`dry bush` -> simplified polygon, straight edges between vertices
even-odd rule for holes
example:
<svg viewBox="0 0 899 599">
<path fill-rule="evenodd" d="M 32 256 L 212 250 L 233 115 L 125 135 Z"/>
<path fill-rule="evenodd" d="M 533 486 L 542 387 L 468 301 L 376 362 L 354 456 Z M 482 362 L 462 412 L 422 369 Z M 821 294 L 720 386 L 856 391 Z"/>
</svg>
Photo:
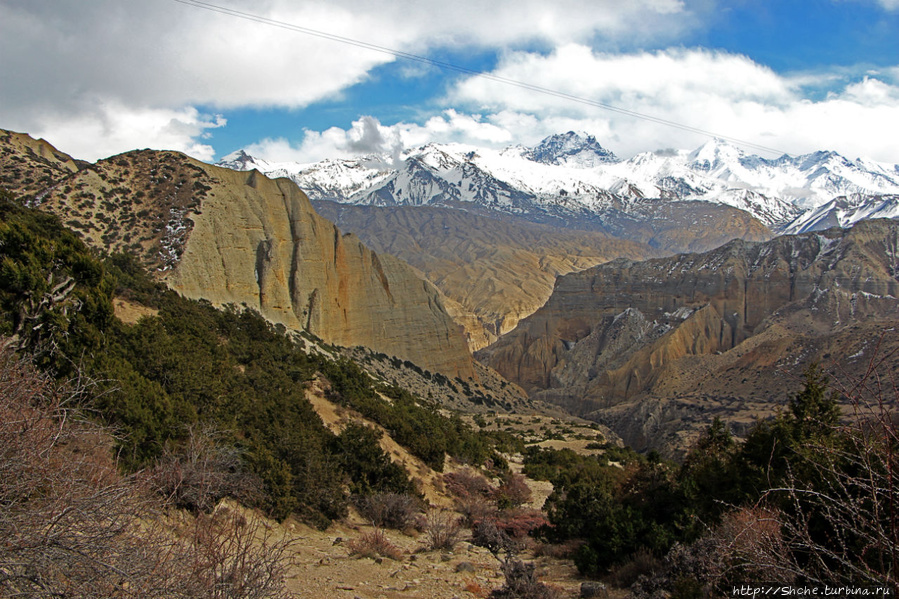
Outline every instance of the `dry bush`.
<svg viewBox="0 0 899 599">
<path fill-rule="evenodd" d="M 535 556 L 540 557 L 546 557 L 554 559 L 573 559 L 577 552 L 584 543 L 584 541 L 579 539 L 573 539 L 558 543 L 538 543 L 535 548 Z"/>
<path fill-rule="evenodd" d="M 101 431 L 75 419 L 75 412 L 68 406 L 73 394 L 35 371 L 27 361 L 18 359 L 4 347 L 0 355 L 0 525 L 0 595 L 35 597 L 59 593 L 72 595 L 113 592 L 121 580 L 141 576 L 139 555 L 132 543 L 136 530 L 136 518 L 148 511 L 152 504 L 132 480 L 119 478 L 108 453 L 86 452 L 82 449 L 103 437 Z M 110 448 L 108 438 L 102 446 Z"/>
<path fill-rule="evenodd" d="M 247 471 L 237 450 L 224 444 L 222 440 L 223 434 L 210 427 L 192 427 L 188 429 L 187 441 L 176 450 L 167 449 L 150 474 L 153 486 L 175 506 L 197 512 L 210 512 L 223 498 L 230 497 L 248 505 L 258 502 L 262 495 L 262 483 L 258 477 Z"/>
<path fill-rule="evenodd" d="M 377 528 L 372 531 L 364 534 L 357 539 L 351 540 L 347 545 L 351 555 L 370 558 L 383 557 L 398 561 L 402 559 L 403 553 L 401 549 L 392 543 L 382 529 Z"/>
<path fill-rule="evenodd" d="M 494 502 L 478 495 L 464 499 L 457 499 L 455 503 L 456 511 L 461 514 L 463 523 L 470 528 L 475 526 L 478 522 L 490 519 L 496 519 L 498 510 Z"/>
<path fill-rule="evenodd" d="M 497 510 L 494 498 L 497 490 L 483 475 L 467 469 L 463 469 L 456 472 L 445 474 L 443 480 L 447 491 L 454 496 L 457 511 L 462 514 L 465 525 L 471 527 L 480 521 L 494 516 Z"/>
<path fill-rule="evenodd" d="M 407 494 L 385 493 L 380 493 L 369 496 L 358 496 L 354 502 L 361 515 L 371 522 L 373 526 L 387 528 L 404 531 L 412 529 L 415 525 L 419 512 L 419 500 Z"/>
<path fill-rule="evenodd" d="M 447 491 L 455 497 L 461 499 L 465 499 L 479 496 L 486 499 L 491 497 L 496 493 L 496 488 L 482 475 L 474 471 L 467 469 L 463 469 L 455 472 L 449 473 L 443 475 L 443 480 Z"/>
<path fill-rule="evenodd" d="M 500 565 L 505 578 L 505 586 L 490 593 L 490 599 L 555 599 L 559 596 L 554 590 L 537 580 L 535 565 L 507 556 Z"/>
<path fill-rule="evenodd" d="M 816 484 L 804 483 L 791 476 L 785 486 L 769 490 L 763 499 L 780 502 L 784 507 L 779 518 L 784 547 L 769 558 L 770 566 L 809 581 L 819 583 L 850 583 L 855 585 L 894 586 L 899 578 L 899 429 L 896 410 L 899 405 L 899 393 L 893 364 L 895 351 L 881 356 L 879 343 L 869 363 L 867 373 L 861 379 L 848 383 L 837 380 L 833 387 L 853 408 L 851 421 L 839 429 L 840 442 L 816 443 L 809 447 L 801 466 L 815 473 Z M 851 380 L 843 375 L 842 381 Z"/>
<path fill-rule="evenodd" d="M 502 552 L 518 553 L 526 548 L 530 542 L 529 534 L 534 530 L 548 523 L 544 514 L 537 510 L 517 509 L 519 510 L 507 510 L 476 522 L 472 529 L 472 543 L 486 548 L 496 555 Z"/>
<path fill-rule="evenodd" d="M 201 597 L 258 599 L 283 596 L 282 562 L 290 541 L 275 542 L 254 522 L 240 522 L 220 516 L 189 521 L 183 536 L 174 534 L 163 518 L 164 504 L 141 476 L 121 477 L 111 457 L 112 442 L 107 432 L 79 420 L 71 406 L 73 390 L 53 383 L 0 345 L 0 596 L 35 598 L 58 597 L 110 597 L 135 598 Z"/>
<path fill-rule="evenodd" d="M 472 530 L 472 544 L 486 548 L 496 556 L 503 552 L 514 552 L 513 541 L 498 525 L 495 519 L 490 518 L 476 522 Z"/>
<path fill-rule="evenodd" d="M 494 495 L 497 505 L 500 509 L 513 508 L 517 508 L 530 501 L 532 496 L 532 493 L 526 482 L 525 477 L 520 474 L 510 474 L 504 480 L 500 487 L 495 491 Z"/>
<path fill-rule="evenodd" d="M 272 529 L 254 512 L 244 514 L 221 506 L 211 515 L 201 514 L 197 517 L 181 547 L 182 556 L 187 558 L 190 565 L 188 585 L 198 590 L 197 596 L 209 597 L 219 599 L 263 599 L 273 597 L 288 597 L 283 588 L 287 557 L 294 543 L 286 538 L 277 538 Z"/>
<path fill-rule="evenodd" d="M 460 519 L 450 511 L 442 509 L 432 509 L 428 511 L 425 519 L 424 532 L 426 539 L 428 550 L 452 550 L 458 541 L 461 529 Z"/>
</svg>

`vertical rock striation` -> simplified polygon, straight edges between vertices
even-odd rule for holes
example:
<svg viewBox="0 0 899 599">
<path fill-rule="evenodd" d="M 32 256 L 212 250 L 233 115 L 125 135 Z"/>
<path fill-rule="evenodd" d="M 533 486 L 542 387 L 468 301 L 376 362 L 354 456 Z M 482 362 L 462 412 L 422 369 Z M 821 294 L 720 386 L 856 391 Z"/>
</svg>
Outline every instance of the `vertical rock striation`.
<svg viewBox="0 0 899 599">
<path fill-rule="evenodd" d="M 416 277 L 408 266 L 391 256 L 374 254 L 354 235 L 341 233 L 335 225 L 316 214 L 306 196 L 294 183 L 286 179 L 271 180 L 255 171 L 244 173 L 203 165 L 213 182 L 199 213 L 191 216 L 193 226 L 177 266 L 164 277 L 170 286 L 189 297 L 204 298 L 219 304 L 245 304 L 259 310 L 267 319 L 297 330 L 306 330 L 334 344 L 346 346 L 360 345 L 416 363 L 426 368 L 465 378 L 474 375 L 472 362 L 459 328 L 447 314 L 434 287 Z"/>
</svg>

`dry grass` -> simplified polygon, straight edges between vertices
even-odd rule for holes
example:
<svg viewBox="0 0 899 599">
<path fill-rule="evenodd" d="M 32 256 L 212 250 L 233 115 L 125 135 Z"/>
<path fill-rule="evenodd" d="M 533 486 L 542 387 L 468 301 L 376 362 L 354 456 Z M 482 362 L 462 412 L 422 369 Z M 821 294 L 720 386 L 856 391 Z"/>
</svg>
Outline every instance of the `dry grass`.
<svg viewBox="0 0 899 599">
<path fill-rule="evenodd" d="M 359 538 L 351 540 L 347 545 L 350 555 L 361 558 L 370 558 L 375 559 L 379 557 L 383 557 L 398 561 L 402 559 L 403 555 L 403 551 L 391 542 L 384 531 L 380 527 L 369 532 L 365 533 Z"/>
</svg>

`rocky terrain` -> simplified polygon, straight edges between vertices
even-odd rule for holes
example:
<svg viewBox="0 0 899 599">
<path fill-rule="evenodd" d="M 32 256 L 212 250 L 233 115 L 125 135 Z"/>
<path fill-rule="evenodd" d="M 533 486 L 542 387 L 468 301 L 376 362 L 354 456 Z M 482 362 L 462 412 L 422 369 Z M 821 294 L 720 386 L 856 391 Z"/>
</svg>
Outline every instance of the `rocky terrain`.
<svg viewBox="0 0 899 599">
<path fill-rule="evenodd" d="M 0 185 L 4 188 L 26 196 L 32 197 L 88 163 L 78 161 L 58 150 L 44 140 L 36 140 L 26 134 L 0 130 Z"/>
<path fill-rule="evenodd" d="M 863 222 L 848 230 L 834 229 L 819 233 L 779 237 L 763 244 L 736 240 L 713 251 L 638 262 L 619 260 L 560 278 L 548 303 L 498 342 L 477 354 L 480 359 L 536 397 L 607 424 L 634 447 L 679 447 L 717 414 L 734 423 L 750 424 L 754 418 L 769 414 L 798 389 L 802 367 L 815 360 L 847 380 L 863 371 L 875 356 L 895 361 L 893 350 L 899 343 L 894 327 L 899 321 L 899 224 L 883 220 Z"/>
<path fill-rule="evenodd" d="M 343 229 L 357 233 L 366 245 L 381 253 L 388 253 L 404 260 L 441 291 L 447 300 L 447 309 L 466 329 L 469 345 L 473 351 L 484 347 L 515 327 L 521 318 L 532 313 L 548 299 L 557 276 L 580 270 L 620 257 L 636 259 L 657 255 L 658 251 L 646 245 L 614 238 L 605 233 L 565 230 L 509 218 L 488 217 L 443 207 L 379 207 L 349 205 L 328 201 L 313 202 L 317 211 Z"/>
<path fill-rule="evenodd" d="M 126 153 L 74 171 L 73 163 L 59 158 L 45 142 L 23 142 L 21 135 L 6 133 L 2 165 L 4 173 L 13 169 L 54 168 L 43 182 L 49 186 L 30 200 L 60 217 L 65 224 L 80 232 L 88 243 L 109 252 L 126 251 L 137 255 L 169 285 L 187 297 L 208 300 L 218 305 L 245 304 L 260 311 L 268 319 L 292 329 L 309 331 L 330 343 L 345 346 L 361 345 L 464 380 L 476 374 L 460 328 L 448 315 L 435 288 L 421 279 L 402 261 L 370 251 L 355 235 L 345 234 L 315 212 L 306 196 L 290 180 L 272 180 L 258 173 L 241 173 L 204 164 L 177 153 L 145 150 Z M 28 195 L 31 176 L 15 176 L 21 184 L 9 190 Z"/>
</svg>

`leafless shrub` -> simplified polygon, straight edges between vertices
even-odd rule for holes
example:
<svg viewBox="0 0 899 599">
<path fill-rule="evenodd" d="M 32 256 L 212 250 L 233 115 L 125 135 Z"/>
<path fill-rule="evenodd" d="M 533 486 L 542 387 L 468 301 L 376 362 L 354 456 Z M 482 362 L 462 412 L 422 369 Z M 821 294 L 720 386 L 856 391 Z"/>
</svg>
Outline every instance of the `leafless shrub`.
<svg viewBox="0 0 899 599">
<path fill-rule="evenodd" d="M 253 511 L 248 515 L 226 508 L 219 508 L 212 515 L 200 514 L 191 528 L 183 547 L 190 567 L 186 588 L 199 591 L 196 595 L 218 599 L 260 599 L 288 597 L 283 588 L 287 554 L 294 543 L 288 539 L 278 539 L 272 530 Z"/>
<path fill-rule="evenodd" d="M 555 599 L 558 595 L 554 590 L 537 580 L 535 564 L 531 563 L 526 563 L 511 556 L 507 556 L 502 562 L 501 567 L 505 580 L 504 586 L 491 592 L 490 599 Z"/>
<path fill-rule="evenodd" d="M 490 519 L 495 519 L 498 511 L 496 505 L 491 501 L 480 496 L 475 496 L 464 499 L 457 499 L 455 504 L 457 512 L 461 514 L 463 522 L 467 527 L 474 527 L 479 522 Z"/>
<path fill-rule="evenodd" d="M 572 559 L 580 547 L 584 544 L 583 540 L 577 539 L 573 539 L 560 543 L 538 543 L 534 550 L 535 556 L 540 557 L 546 557 L 554 559 Z"/>
<path fill-rule="evenodd" d="M 375 526 L 405 531 L 414 527 L 419 512 L 418 501 L 413 497 L 407 494 L 384 493 L 367 496 L 360 496 L 355 499 L 355 504 L 361 515 L 368 520 Z"/>
<path fill-rule="evenodd" d="M 825 583 L 840 582 L 881 586 L 894 586 L 899 576 L 899 430 L 896 410 L 899 405 L 899 390 L 889 365 L 895 351 L 884 356 L 875 351 L 865 375 L 859 380 L 848 383 L 837 380 L 835 388 L 853 407 L 851 422 L 840 429 L 840 442 L 817 443 L 810 447 L 806 459 L 800 463 L 816 474 L 814 484 L 799 481 L 797 477 L 788 477 L 788 484 L 768 491 L 764 499 L 785 502 L 787 506 L 779 517 L 785 549 L 770 558 L 778 567 L 812 582 Z"/>
<path fill-rule="evenodd" d="M 424 529 L 428 550 L 452 550 L 458 541 L 461 528 L 459 518 L 449 510 L 439 509 L 430 509 L 426 516 Z"/>
<path fill-rule="evenodd" d="M 461 470 L 443 475 L 443 479 L 447 491 L 457 498 L 462 499 L 478 496 L 485 498 L 489 498 L 495 493 L 496 489 L 483 475 L 474 471 L 467 469 Z"/>
<path fill-rule="evenodd" d="M 513 508 L 517 508 L 530 501 L 532 496 L 532 493 L 525 480 L 524 476 L 517 474 L 510 474 L 504 480 L 500 487 L 495 491 L 494 495 L 497 505 L 500 509 Z"/>
<path fill-rule="evenodd" d="M 150 474 L 153 484 L 158 491 L 177 507 L 194 511 L 210 512 L 224 498 L 231 497 L 245 504 L 252 504 L 258 501 L 262 493 L 262 484 L 258 477 L 247 471 L 238 452 L 221 442 L 222 433 L 208 427 L 189 427 L 187 441 L 176 450 L 167 449 Z"/>
<path fill-rule="evenodd" d="M 513 551 L 513 542 L 509 535 L 504 532 L 497 524 L 496 520 L 492 518 L 488 518 L 475 523 L 472 529 L 472 542 L 473 544 L 487 549 L 496 556 L 503 552 L 509 552 Z"/>
<path fill-rule="evenodd" d="M 372 531 L 364 534 L 357 539 L 352 540 L 347 544 L 351 555 L 362 557 L 375 558 L 380 556 L 395 560 L 401 560 L 403 553 L 401 549 L 392 543 L 382 529 L 377 528 Z"/>
<path fill-rule="evenodd" d="M 445 474 L 443 480 L 447 491 L 454 496 L 457 511 L 462 514 L 465 525 L 471 527 L 484 519 L 494 517 L 497 510 L 494 498 L 497 489 L 482 475 L 467 469 Z"/>
<path fill-rule="evenodd" d="M 258 521 L 229 519 L 223 514 L 187 520 L 179 534 L 165 524 L 164 504 L 140 475 L 121 477 L 112 458 L 110 435 L 99 428 L 77 420 L 77 413 L 69 407 L 72 391 L 42 376 L 0 344 L 0 596 L 35 598 L 74 597 L 166 598 L 170 597 L 263 598 L 284 596 L 281 578 L 282 561 L 291 543 L 286 540 L 276 542 Z"/>
</svg>

